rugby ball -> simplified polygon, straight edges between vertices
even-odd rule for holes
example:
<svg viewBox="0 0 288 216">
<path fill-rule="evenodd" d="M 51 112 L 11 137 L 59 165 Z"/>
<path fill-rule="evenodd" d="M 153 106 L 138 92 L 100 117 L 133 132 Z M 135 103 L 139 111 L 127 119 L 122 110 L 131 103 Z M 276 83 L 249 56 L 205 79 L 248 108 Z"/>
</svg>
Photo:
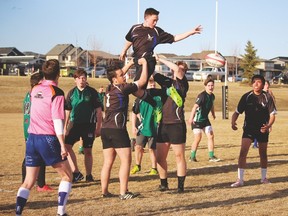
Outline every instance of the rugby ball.
<svg viewBox="0 0 288 216">
<path fill-rule="evenodd" d="M 208 54 L 205 58 L 205 62 L 206 60 L 207 64 L 213 67 L 220 68 L 218 67 L 223 67 L 225 65 L 225 61 L 226 61 L 224 57 L 221 55 L 217 53 L 212 53 Z"/>
</svg>

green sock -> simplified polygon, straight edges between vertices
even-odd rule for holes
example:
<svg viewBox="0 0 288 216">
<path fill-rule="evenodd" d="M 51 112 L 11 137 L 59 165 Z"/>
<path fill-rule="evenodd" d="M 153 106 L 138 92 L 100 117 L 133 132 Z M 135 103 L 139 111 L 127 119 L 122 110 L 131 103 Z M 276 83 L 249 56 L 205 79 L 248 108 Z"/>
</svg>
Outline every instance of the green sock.
<svg viewBox="0 0 288 216">
<path fill-rule="evenodd" d="M 191 151 L 190 156 L 190 158 L 196 158 L 196 151 Z"/>
<path fill-rule="evenodd" d="M 214 151 L 209 151 L 209 158 L 213 158 L 214 156 Z"/>
</svg>

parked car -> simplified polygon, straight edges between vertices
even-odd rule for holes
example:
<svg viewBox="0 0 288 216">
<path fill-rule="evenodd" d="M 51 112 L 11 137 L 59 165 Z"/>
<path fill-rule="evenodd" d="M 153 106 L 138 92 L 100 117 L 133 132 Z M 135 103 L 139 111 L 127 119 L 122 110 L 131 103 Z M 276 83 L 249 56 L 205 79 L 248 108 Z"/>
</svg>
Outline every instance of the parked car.
<svg viewBox="0 0 288 216">
<path fill-rule="evenodd" d="M 242 78 L 243 80 L 242 76 L 238 75 L 236 76 L 230 76 L 226 79 L 230 82 L 242 82 Z"/>
<path fill-rule="evenodd" d="M 286 73 L 280 73 L 279 75 L 272 78 L 272 83 L 274 84 L 278 84 L 282 83 L 284 84 L 288 84 L 288 77 Z"/>
<path fill-rule="evenodd" d="M 77 69 L 78 68 L 71 66 L 67 66 L 69 67 L 60 67 L 60 76 L 63 77 L 73 77 L 74 73 Z"/>
<path fill-rule="evenodd" d="M 105 67 L 103 67 L 97 66 L 96 69 L 95 77 L 98 78 L 102 78 L 107 76 L 107 71 Z M 94 67 L 92 65 L 91 67 L 85 68 L 85 70 L 87 73 L 88 77 L 92 77 L 92 75 L 94 71 Z"/>
<path fill-rule="evenodd" d="M 189 70 L 188 70 L 185 75 L 188 81 L 193 81 L 194 80 L 193 77 L 195 71 Z"/>
<path fill-rule="evenodd" d="M 205 67 L 201 70 L 194 72 L 193 77 L 194 81 L 203 81 L 210 77 L 215 80 L 221 80 L 219 81 L 224 82 L 225 80 L 225 69 L 223 68 L 207 67 Z"/>
</svg>

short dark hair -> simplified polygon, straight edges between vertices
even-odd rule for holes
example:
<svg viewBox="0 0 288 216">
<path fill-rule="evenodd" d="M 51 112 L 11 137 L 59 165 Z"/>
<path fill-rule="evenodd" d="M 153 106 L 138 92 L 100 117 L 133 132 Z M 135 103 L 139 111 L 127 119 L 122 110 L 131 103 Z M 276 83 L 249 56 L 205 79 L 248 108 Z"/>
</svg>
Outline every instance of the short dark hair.
<svg viewBox="0 0 288 216">
<path fill-rule="evenodd" d="M 59 61 L 56 59 L 51 59 L 47 61 L 43 64 L 42 68 L 43 74 L 46 80 L 55 80 L 60 74 L 60 68 Z"/>
<path fill-rule="evenodd" d="M 177 61 L 176 64 L 178 66 L 183 66 L 184 70 L 185 74 L 188 69 L 188 65 L 183 61 Z"/>
<path fill-rule="evenodd" d="M 116 77 L 117 76 L 116 72 L 117 70 L 121 70 L 122 69 L 122 65 L 118 62 L 114 62 L 114 63 L 110 65 L 107 69 L 107 78 L 110 82 L 111 84 L 113 81 L 112 79 Z"/>
<path fill-rule="evenodd" d="M 74 76 L 74 80 L 76 78 L 80 78 L 78 77 L 85 75 L 83 76 L 87 77 L 87 72 L 82 68 L 77 69 L 74 73 L 73 78 Z"/>
<path fill-rule="evenodd" d="M 31 88 L 32 88 L 40 82 L 43 78 L 43 73 L 40 71 L 33 73 L 30 78 L 30 82 Z"/>
<path fill-rule="evenodd" d="M 159 15 L 160 12 L 153 8 L 148 8 L 145 10 L 144 17 L 146 17 L 148 15 Z"/>
<path fill-rule="evenodd" d="M 214 80 L 210 77 L 208 77 L 204 82 L 204 86 L 208 86 L 206 85 L 210 82 L 214 83 Z"/>
<path fill-rule="evenodd" d="M 262 75 L 258 74 L 256 75 L 254 75 L 251 80 L 251 81 L 253 84 L 255 79 L 260 79 L 264 87 L 265 83 L 265 79 Z"/>
</svg>

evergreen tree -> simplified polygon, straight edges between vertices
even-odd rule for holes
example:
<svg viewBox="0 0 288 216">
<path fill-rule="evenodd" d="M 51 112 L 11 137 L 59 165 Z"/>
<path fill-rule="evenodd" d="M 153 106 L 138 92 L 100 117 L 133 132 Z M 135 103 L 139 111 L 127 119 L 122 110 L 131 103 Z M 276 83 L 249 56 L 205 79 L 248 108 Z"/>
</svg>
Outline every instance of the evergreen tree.
<svg viewBox="0 0 288 216">
<path fill-rule="evenodd" d="M 254 48 L 251 41 L 248 41 L 246 45 L 245 52 L 247 52 L 243 55 L 241 55 L 242 59 L 240 65 L 242 69 L 243 67 L 244 72 L 243 77 L 248 78 L 248 80 L 252 80 L 251 79 L 254 73 L 257 69 L 256 67 L 259 63 L 259 59 L 256 55 L 257 49 Z"/>
</svg>

